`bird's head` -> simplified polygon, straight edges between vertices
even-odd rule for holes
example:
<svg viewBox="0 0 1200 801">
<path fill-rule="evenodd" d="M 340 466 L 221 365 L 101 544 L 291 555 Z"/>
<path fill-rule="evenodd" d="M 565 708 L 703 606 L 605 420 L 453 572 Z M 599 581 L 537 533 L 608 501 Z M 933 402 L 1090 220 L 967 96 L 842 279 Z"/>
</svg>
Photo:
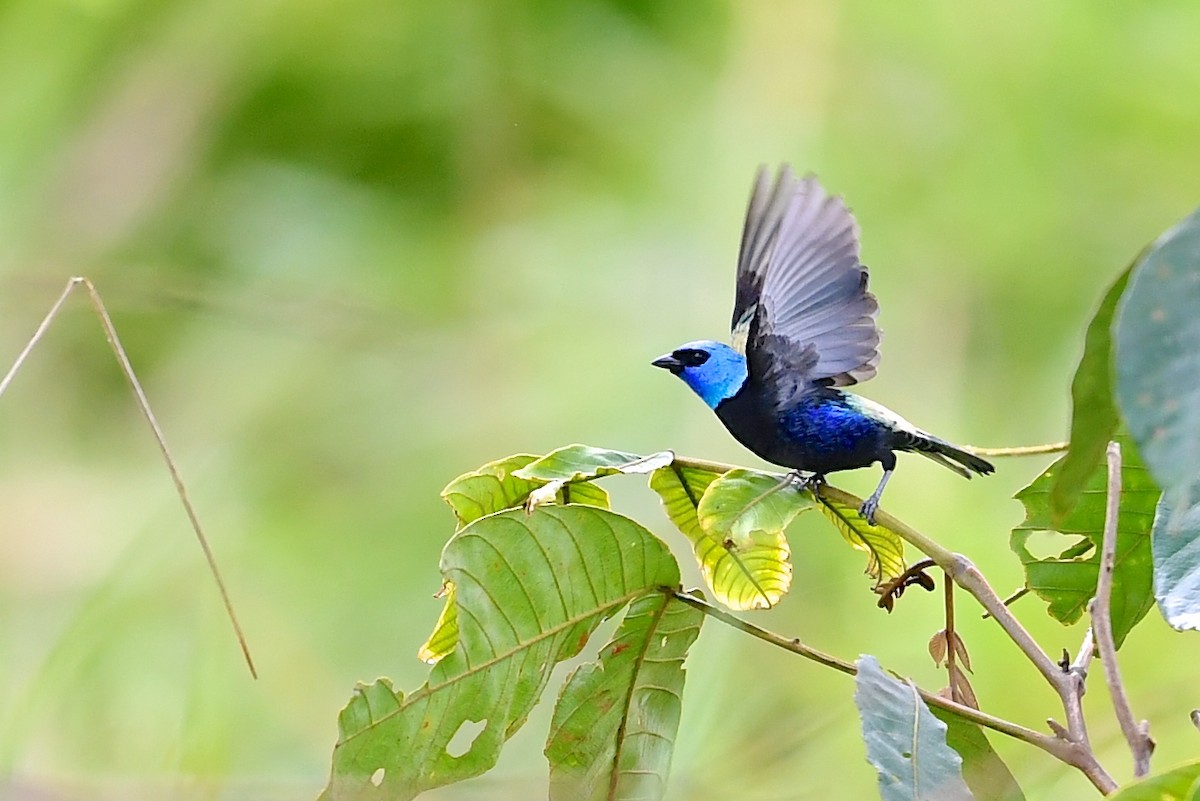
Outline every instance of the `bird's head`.
<svg viewBox="0 0 1200 801">
<path fill-rule="evenodd" d="M 728 345 L 713 341 L 703 340 L 688 343 L 653 361 L 652 365 L 668 370 L 679 377 L 714 410 L 723 400 L 733 396 L 741 389 L 747 378 L 747 369 L 745 357 Z"/>
</svg>

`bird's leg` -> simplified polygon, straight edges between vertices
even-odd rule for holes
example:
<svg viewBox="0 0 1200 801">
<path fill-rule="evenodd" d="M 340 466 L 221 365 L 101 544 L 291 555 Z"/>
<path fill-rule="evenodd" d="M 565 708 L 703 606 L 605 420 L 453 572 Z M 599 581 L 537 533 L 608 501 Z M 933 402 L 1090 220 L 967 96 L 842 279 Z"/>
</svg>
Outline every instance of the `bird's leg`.
<svg viewBox="0 0 1200 801">
<path fill-rule="evenodd" d="M 884 470 L 881 480 L 869 498 L 865 500 L 859 510 L 861 515 L 865 518 L 869 525 L 875 525 L 875 514 L 878 509 L 881 497 L 885 487 L 894 471 L 896 462 L 894 454 L 888 453 L 888 458 L 880 460 Z"/>
</svg>

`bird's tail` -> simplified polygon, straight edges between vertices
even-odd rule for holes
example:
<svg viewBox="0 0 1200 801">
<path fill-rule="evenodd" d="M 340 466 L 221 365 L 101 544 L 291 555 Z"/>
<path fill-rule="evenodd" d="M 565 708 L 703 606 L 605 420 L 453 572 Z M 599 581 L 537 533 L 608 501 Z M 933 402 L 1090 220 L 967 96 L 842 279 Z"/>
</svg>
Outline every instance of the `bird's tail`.
<svg viewBox="0 0 1200 801">
<path fill-rule="evenodd" d="M 921 436 L 912 437 L 911 449 L 970 480 L 972 471 L 982 475 L 994 473 L 994 466 L 985 460 L 969 452 L 931 435 L 925 434 Z"/>
</svg>

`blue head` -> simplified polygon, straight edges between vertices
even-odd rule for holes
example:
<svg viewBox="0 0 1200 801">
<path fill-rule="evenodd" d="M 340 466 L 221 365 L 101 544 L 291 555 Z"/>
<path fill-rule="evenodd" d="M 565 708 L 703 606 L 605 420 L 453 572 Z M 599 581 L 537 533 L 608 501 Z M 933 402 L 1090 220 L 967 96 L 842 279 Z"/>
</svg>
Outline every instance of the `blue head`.
<svg viewBox="0 0 1200 801">
<path fill-rule="evenodd" d="M 714 410 L 722 401 L 733 396 L 741 389 L 747 378 L 747 369 L 745 357 L 729 346 L 714 341 L 705 340 L 687 343 L 654 361 L 652 365 L 669 370 L 680 378 Z"/>
</svg>

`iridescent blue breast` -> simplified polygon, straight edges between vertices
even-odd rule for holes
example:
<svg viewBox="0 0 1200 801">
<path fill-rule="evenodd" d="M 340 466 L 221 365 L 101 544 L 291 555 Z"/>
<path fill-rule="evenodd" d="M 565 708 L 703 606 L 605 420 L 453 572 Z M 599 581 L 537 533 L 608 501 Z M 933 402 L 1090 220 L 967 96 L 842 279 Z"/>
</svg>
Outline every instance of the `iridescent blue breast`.
<svg viewBox="0 0 1200 801">
<path fill-rule="evenodd" d="M 810 395 L 778 417 L 777 425 L 784 438 L 805 454 L 806 461 L 819 462 L 830 460 L 839 463 L 844 461 L 855 462 L 870 458 L 878 449 L 887 430 L 880 422 L 869 417 L 849 403 L 841 393 Z"/>
</svg>

